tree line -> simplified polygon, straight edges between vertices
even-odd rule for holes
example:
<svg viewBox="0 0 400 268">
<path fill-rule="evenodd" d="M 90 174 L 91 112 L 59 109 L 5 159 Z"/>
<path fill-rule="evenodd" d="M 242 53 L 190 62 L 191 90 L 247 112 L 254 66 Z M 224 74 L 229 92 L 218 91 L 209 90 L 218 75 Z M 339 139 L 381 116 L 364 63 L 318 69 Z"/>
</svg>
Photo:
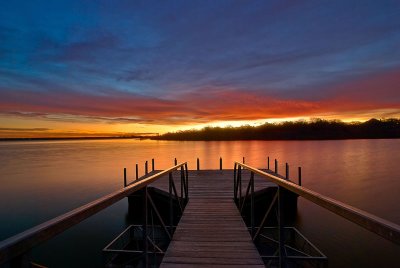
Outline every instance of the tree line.
<svg viewBox="0 0 400 268">
<path fill-rule="evenodd" d="M 389 138 L 400 138 L 400 119 L 393 118 L 389 119 L 376 119 L 374 118 L 364 122 L 355 122 L 347 123 L 337 120 L 333 120 L 313 119 L 309 121 L 288 121 L 280 123 L 265 123 L 259 126 L 254 126 L 246 125 L 239 127 L 208 127 L 198 130 L 189 130 L 167 133 L 151 139 L 170 140 L 263 140 L 315 140 L 338 139 L 366 139 Z"/>
</svg>

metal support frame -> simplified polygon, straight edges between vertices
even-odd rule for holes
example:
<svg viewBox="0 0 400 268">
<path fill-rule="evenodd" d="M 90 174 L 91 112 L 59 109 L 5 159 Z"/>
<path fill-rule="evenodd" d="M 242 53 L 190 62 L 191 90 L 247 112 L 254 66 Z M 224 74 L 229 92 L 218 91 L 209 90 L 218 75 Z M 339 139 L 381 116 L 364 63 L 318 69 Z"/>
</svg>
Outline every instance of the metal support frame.
<svg viewBox="0 0 400 268">
<path fill-rule="evenodd" d="M 255 216 L 254 205 L 254 172 L 250 170 L 250 178 L 246 190 L 245 194 L 242 199 L 242 166 L 238 163 L 234 163 L 234 200 L 241 214 L 242 214 L 245 203 L 248 198 L 250 198 L 250 223 L 249 230 L 253 241 L 256 241 L 260 236 L 269 239 L 261 233 L 266 223 L 267 219 L 274 207 L 276 207 L 276 213 L 278 225 L 279 238 L 277 242 L 279 245 L 278 249 L 276 253 L 279 260 L 279 267 L 286 267 L 286 252 L 284 228 L 284 224 L 283 220 L 284 216 L 282 201 L 283 203 L 282 194 L 282 187 L 278 186 L 277 191 L 268 207 L 259 227 L 255 227 L 254 216 Z M 288 180 L 288 168 L 288 164 L 286 164 L 286 180 Z M 275 158 L 275 169 L 277 172 L 277 161 Z M 268 158 L 268 169 L 269 167 L 269 156 Z"/>
<path fill-rule="evenodd" d="M 148 260 L 149 250 L 148 252 L 149 243 L 153 246 L 154 250 L 150 253 L 154 254 L 158 252 L 159 253 L 163 253 L 163 252 L 152 239 L 148 236 L 147 232 L 148 228 L 154 228 L 153 211 L 161 226 L 165 232 L 169 240 L 171 240 L 174 231 L 176 227 L 174 224 L 174 198 L 178 204 L 180 209 L 180 213 L 183 214 L 184 209 L 188 201 L 188 175 L 187 164 L 185 164 L 180 167 L 180 195 L 178 195 L 172 172 L 168 172 L 169 188 L 169 225 L 167 226 L 162 218 L 160 213 L 155 204 L 146 186 L 144 189 L 144 210 L 143 237 L 143 249 L 145 267 L 148 267 L 149 262 Z M 148 217 L 150 211 L 152 218 L 152 222 L 150 226 L 149 226 L 148 221 Z"/>
<path fill-rule="evenodd" d="M 234 200 L 239 210 L 242 211 L 244 203 L 248 197 L 249 192 L 249 188 L 254 187 L 254 174 L 271 181 L 278 186 L 277 192 L 269 206 L 258 228 L 253 227 L 251 221 L 249 229 L 252 235 L 253 241 L 261 237 L 265 238 L 261 231 L 264 227 L 267 218 L 275 206 L 277 210 L 277 214 L 279 238 L 279 247 L 275 255 L 278 254 L 278 256 L 268 256 L 279 260 L 279 267 L 285 267 L 287 260 L 297 259 L 304 260 L 309 256 L 288 256 L 285 243 L 285 234 L 283 230 L 288 227 L 284 226 L 283 192 L 287 191 L 302 197 L 321 207 L 326 209 L 386 239 L 387 240 L 399 245 L 400 243 L 400 226 L 371 214 L 315 192 L 301 186 L 302 182 L 302 176 L 301 167 L 298 168 L 298 184 L 289 180 L 289 165 L 286 163 L 286 176 L 284 177 L 278 174 L 278 162 L 275 158 L 275 172 L 266 172 L 243 163 L 237 162 L 234 163 Z M 245 169 L 251 172 L 251 178 L 244 198 L 242 198 L 242 170 Z M 310 260 L 323 260 L 326 256 L 318 257 L 309 257 Z M 250 217 L 254 215 L 254 207 L 251 206 Z M 254 228 L 258 230 L 254 233 Z M 252 190 L 252 195 L 255 193 Z"/>
</svg>

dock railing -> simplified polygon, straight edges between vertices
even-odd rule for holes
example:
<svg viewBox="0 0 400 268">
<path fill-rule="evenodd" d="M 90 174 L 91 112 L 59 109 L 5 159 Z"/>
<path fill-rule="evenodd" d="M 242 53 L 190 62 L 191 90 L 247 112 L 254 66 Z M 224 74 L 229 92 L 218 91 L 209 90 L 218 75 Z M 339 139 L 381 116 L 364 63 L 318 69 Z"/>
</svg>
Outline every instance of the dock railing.
<svg viewBox="0 0 400 268">
<path fill-rule="evenodd" d="M 104 209 L 110 206 L 135 192 L 144 188 L 147 194 L 147 186 L 164 176 L 169 175 L 170 193 L 171 198 L 174 194 L 177 199 L 178 194 L 174 185 L 172 176 L 172 172 L 180 169 L 181 179 L 181 183 L 184 187 L 181 191 L 181 196 L 187 203 L 188 195 L 188 171 L 187 162 L 183 162 L 153 175 L 137 180 L 123 188 L 82 206 L 27 230 L 14 236 L 0 242 L 0 266 L 7 263 L 11 263 L 11 266 L 20 267 L 30 267 L 30 260 L 27 260 L 27 255 L 32 248 L 50 239 L 60 233 L 77 224 Z M 144 223 L 147 225 L 147 221 Z"/>
<path fill-rule="evenodd" d="M 285 261 L 283 239 L 282 213 L 281 209 L 282 205 L 280 196 L 283 188 L 302 197 L 321 207 L 326 209 L 370 231 L 400 246 L 400 226 L 391 222 L 349 205 L 323 195 L 301 186 L 293 182 L 288 180 L 288 176 L 283 178 L 277 174 L 277 168 L 275 162 L 275 174 L 266 172 L 254 167 L 238 162 L 234 162 L 234 200 L 238 205 L 239 209 L 243 207 L 243 203 L 248 196 L 251 202 L 250 215 L 250 232 L 254 241 L 258 236 L 266 217 L 272 208 L 273 203 L 278 202 L 278 226 L 280 235 L 279 248 L 279 258 L 281 266 Z M 254 225 L 254 175 L 256 174 L 278 185 L 278 191 L 257 231 Z M 250 179 L 245 194 L 242 194 L 242 170 L 250 170 Z"/>
</svg>

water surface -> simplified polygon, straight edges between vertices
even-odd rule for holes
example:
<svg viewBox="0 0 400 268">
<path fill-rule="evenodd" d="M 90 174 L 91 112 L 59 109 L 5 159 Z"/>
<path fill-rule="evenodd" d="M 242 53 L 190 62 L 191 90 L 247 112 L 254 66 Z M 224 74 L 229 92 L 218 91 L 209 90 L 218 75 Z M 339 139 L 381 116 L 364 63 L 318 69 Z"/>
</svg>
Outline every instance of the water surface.
<svg viewBox="0 0 400 268">
<path fill-rule="evenodd" d="M 143 174 L 144 162 L 155 157 L 156 169 L 164 169 L 172 166 L 175 156 L 180 161 L 188 161 L 189 169 L 194 169 L 199 156 L 201 169 L 215 169 L 219 167 L 219 157 L 223 158 L 224 168 L 233 168 L 233 161 L 240 161 L 244 156 L 247 164 L 265 168 L 267 156 L 279 159 L 279 171 L 284 171 L 284 163 L 289 162 L 291 178 L 296 179 L 297 166 L 303 166 L 303 186 L 400 224 L 400 201 L 399 197 L 400 183 L 400 140 L 353 140 L 331 141 L 235 141 L 195 142 L 132 140 L 75 140 L 71 141 L 0 142 L 0 240 L 1 240 L 108 193 L 121 187 L 123 183 L 123 168 L 127 166 L 129 179 L 134 178 L 134 164 L 139 163 L 139 174 Z M 399 247 L 388 242 L 331 213 L 327 212 L 305 200 L 299 199 L 299 213 L 296 225 L 306 236 L 328 256 L 330 267 L 390 267 L 396 264 L 395 259 L 400 253 Z M 127 201 L 123 200 L 46 243 L 34 252 L 34 256 L 38 262 L 55 267 L 88 266 L 94 267 L 102 265 L 101 249 L 126 226 L 125 218 L 127 210 Z"/>
</svg>

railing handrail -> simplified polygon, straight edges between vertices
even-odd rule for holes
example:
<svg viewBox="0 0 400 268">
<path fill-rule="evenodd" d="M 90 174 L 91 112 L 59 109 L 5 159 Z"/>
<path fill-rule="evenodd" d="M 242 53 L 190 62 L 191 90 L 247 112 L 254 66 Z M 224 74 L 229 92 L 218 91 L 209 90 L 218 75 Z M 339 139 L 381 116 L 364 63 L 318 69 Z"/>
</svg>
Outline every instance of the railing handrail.
<svg viewBox="0 0 400 268">
<path fill-rule="evenodd" d="M 400 246 L 400 226 L 394 223 L 344 203 L 328 197 L 286 180 L 274 175 L 245 164 L 239 162 L 235 162 L 235 166 L 237 165 L 268 179 L 280 186 L 330 211 L 378 235 Z"/>
<path fill-rule="evenodd" d="M 124 188 L 115 191 L 109 194 L 84 205 L 64 214 L 22 232 L 0 242 L 0 264 L 7 262 L 23 254 L 35 246 L 51 238 L 102 210 L 108 207 L 122 199 L 150 184 L 160 178 L 181 167 L 187 165 L 187 162 L 183 162 L 165 170 L 141 180 L 136 181 Z"/>
</svg>

